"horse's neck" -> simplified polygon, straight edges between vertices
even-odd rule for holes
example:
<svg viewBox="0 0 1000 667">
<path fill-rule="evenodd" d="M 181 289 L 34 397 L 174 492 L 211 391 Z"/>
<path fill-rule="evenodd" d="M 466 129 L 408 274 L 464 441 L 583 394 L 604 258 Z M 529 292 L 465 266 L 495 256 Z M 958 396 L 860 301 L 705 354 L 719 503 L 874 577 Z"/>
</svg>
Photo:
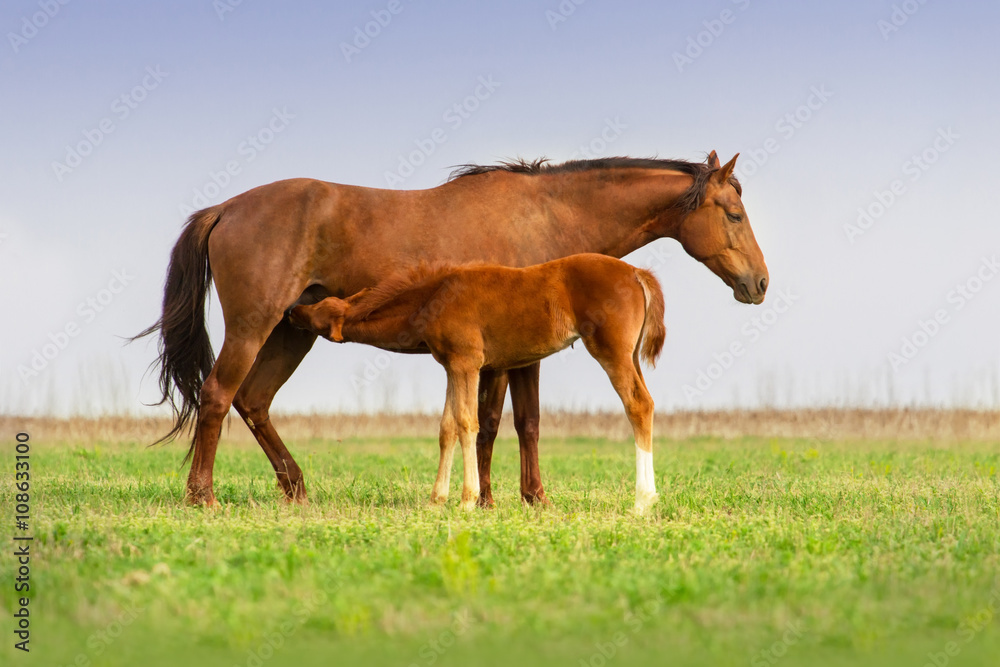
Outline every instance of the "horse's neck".
<svg viewBox="0 0 1000 667">
<path fill-rule="evenodd" d="M 595 170 L 528 176 L 533 182 L 540 206 L 546 213 L 538 222 L 544 226 L 543 235 L 553 245 L 549 253 L 553 258 L 584 252 L 592 252 L 621 257 L 658 238 L 673 235 L 680 215 L 670 208 L 691 184 L 691 178 L 681 173 L 659 170 L 621 168 L 612 170 Z"/>
</svg>

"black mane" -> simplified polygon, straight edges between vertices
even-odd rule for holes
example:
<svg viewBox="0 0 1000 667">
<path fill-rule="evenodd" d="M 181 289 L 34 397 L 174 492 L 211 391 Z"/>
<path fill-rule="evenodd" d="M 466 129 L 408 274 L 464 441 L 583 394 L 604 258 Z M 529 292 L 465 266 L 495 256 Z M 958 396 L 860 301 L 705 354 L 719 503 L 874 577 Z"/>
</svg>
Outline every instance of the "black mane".
<svg viewBox="0 0 1000 667">
<path fill-rule="evenodd" d="M 612 157 L 583 160 L 572 160 L 560 163 L 552 163 L 545 157 L 530 161 L 520 158 L 512 160 L 504 160 L 492 165 L 465 164 L 456 166 L 449 176 L 449 182 L 463 177 L 498 171 L 528 175 L 572 173 L 597 170 L 632 168 L 649 169 L 659 169 L 680 172 L 693 177 L 694 183 L 677 202 L 676 207 L 688 210 L 695 210 L 702 202 L 708 178 L 716 169 L 703 162 L 692 162 L 683 160 L 648 158 Z M 742 189 L 736 177 L 731 177 L 730 182 L 741 196 Z"/>
</svg>

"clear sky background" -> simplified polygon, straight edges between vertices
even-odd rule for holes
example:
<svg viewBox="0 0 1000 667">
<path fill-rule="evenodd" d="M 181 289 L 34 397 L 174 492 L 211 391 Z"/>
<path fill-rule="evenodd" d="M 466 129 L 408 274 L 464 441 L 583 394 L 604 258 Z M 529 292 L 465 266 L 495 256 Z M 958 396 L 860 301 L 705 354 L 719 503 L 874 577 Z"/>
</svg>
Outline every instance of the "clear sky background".
<svg viewBox="0 0 1000 667">
<path fill-rule="evenodd" d="M 753 0 L 670 3 L 553 0 L 496 2 L 370 1 L 343 3 L 205 0 L 170 3 L 11 0 L 0 7 L 0 155 L 0 411 L 11 413 L 137 411 L 155 395 L 155 380 L 142 374 L 155 355 L 154 343 L 121 344 L 158 317 L 166 262 L 189 207 L 217 203 L 260 184 L 300 176 L 375 187 L 426 188 L 442 183 L 452 165 L 513 157 L 658 156 L 699 160 L 715 148 L 724 161 L 739 151 L 746 209 L 770 269 L 771 285 L 763 306 L 739 305 L 726 286 L 672 241 L 661 240 L 626 259 L 655 269 L 666 289 L 668 338 L 662 361 L 646 377 L 659 408 L 681 409 L 741 406 L 912 404 L 996 406 L 1000 403 L 1000 267 L 1000 219 L 996 182 L 1000 101 L 1000 6 L 990 1 L 796 3 Z M 319 342 L 275 401 L 285 411 L 441 408 L 445 375 L 430 357 L 388 357 L 371 348 Z M 616 409 L 618 400 L 598 365 L 578 348 L 542 363 L 542 403 L 554 407 Z M 389 177 L 439 127 L 447 139 L 401 180 Z M 210 314 L 216 350 L 223 330 L 217 301 Z M 232 161 L 240 172 L 228 179 L 217 175 Z M 458 103 L 470 109 L 464 117 L 446 113 Z M 724 354 L 735 342 L 744 352 L 731 360 Z"/>
</svg>

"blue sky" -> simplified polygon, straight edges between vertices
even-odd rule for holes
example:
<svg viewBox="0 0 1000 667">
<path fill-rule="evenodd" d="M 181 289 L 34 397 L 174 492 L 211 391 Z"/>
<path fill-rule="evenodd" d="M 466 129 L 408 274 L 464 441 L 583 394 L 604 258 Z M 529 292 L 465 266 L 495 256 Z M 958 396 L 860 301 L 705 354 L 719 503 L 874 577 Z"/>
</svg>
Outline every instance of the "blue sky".
<svg viewBox="0 0 1000 667">
<path fill-rule="evenodd" d="M 899 404 L 994 405 L 1000 402 L 999 281 L 992 268 L 1000 246 L 993 168 L 1000 137 L 997 121 L 1000 6 L 974 2 L 768 3 L 752 0 L 681 3 L 631 2 L 391 2 L 324 3 L 207 0 L 170 4 L 15 0 L 0 8 L 2 101 L 0 184 L 0 305 L 6 317 L 0 336 L 0 409 L 9 412 L 142 410 L 140 402 L 153 397 L 154 381 L 141 376 L 156 352 L 150 343 L 123 347 L 120 341 L 156 320 L 168 254 L 189 206 L 222 201 L 259 184 L 300 176 L 378 187 L 425 188 L 442 183 L 451 165 L 516 156 L 562 158 L 619 154 L 699 159 L 715 148 L 724 160 L 739 151 L 746 208 L 771 271 L 771 292 L 762 307 L 738 305 L 725 286 L 671 241 L 660 241 L 627 259 L 656 269 L 666 292 L 668 339 L 663 360 L 646 378 L 659 407 L 678 409 L 742 405 Z M 444 375 L 430 358 L 384 358 L 375 349 L 319 343 L 275 402 L 282 410 L 441 409 Z M 542 401 L 549 406 L 617 409 L 617 399 L 596 363 L 578 350 L 543 363 Z M 211 314 L 213 337 L 222 340 L 218 304 Z M 744 353 L 727 359 L 734 342 Z M 354 42 L 366 28 L 375 36 Z"/>
</svg>

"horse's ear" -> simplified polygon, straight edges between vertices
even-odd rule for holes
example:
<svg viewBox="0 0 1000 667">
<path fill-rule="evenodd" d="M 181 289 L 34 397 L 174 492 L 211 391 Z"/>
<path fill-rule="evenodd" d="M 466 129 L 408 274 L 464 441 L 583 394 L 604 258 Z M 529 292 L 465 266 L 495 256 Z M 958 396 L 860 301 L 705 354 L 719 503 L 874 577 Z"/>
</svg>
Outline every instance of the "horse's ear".
<svg viewBox="0 0 1000 667">
<path fill-rule="evenodd" d="M 721 167 L 712 175 L 718 183 L 723 184 L 729 181 L 733 174 L 737 158 L 740 156 L 738 152 L 731 160 Z"/>
<path fill-rule="evenodd" d="M 710 168 L 717 169 L 720 167 L 720 162 L 717 154 L 715 150 L 713 150 L 708 154 L 706 162 Z"/>
</svg>

